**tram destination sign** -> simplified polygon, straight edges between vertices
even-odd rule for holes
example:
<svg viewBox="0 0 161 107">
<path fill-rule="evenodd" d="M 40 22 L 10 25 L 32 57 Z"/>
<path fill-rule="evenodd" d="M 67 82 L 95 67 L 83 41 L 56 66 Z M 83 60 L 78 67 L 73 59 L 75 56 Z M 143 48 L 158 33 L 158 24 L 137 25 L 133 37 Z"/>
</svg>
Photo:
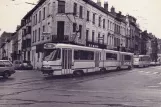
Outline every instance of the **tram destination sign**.
<svg viewBox="0 0 161 107">
<path fill-rule="evenodd" d="M 44 49 L 55 49 L 55 44 L 51 43 L 48 43 L 44 44 Z"/>
</svg>

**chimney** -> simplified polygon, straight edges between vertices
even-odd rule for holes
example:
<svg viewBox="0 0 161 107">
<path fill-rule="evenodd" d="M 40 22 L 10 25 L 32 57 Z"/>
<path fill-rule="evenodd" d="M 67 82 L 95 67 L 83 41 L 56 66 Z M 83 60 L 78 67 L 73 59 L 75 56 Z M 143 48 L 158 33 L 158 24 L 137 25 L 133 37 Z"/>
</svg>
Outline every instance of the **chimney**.
<svg viewBox="0 0 161 107">
<path fill-rule="evenodd" d="M 19 26 L 18 24 L 16 29 L 17 31 L 20 27 L 20 24 Z"/>
<path fill-rule="evenodd" d="M 115 13 L 115 9 L 112 5 L 111 10 L 112 11 L 110 12 Z"/>
<path fill-rule="evenodd" d="M 119 11 L 119 15 L 122 15 L 122 13 L 123 12 Z"/>
<path fill-rule="evenodd" d="M 97 0 L 97 5 L 100 6 L 101 6 L 101 1 L 99 0 Z"/>
<path fill-rule="evenodd" d="M 105 2 L 104 4 L 104 8 L 107 12 L 108 10 L 108 2 Z"/>
</svg>

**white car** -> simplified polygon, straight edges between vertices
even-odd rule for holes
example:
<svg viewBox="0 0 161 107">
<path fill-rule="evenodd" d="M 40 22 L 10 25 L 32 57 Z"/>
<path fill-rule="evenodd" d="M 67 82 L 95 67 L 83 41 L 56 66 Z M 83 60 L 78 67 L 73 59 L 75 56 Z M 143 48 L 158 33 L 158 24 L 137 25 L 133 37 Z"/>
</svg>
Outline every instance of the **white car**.
<svg viewBox="0 0 161 107">
<path fill-rule="evenodd" d="M 0 76 L 4 76 L 2 77 L 6 78 L 10 77 L 13 73 L 14 75 L 15 71 L 12 63 L 8 60 L 0 60 Z"/>
</svg>

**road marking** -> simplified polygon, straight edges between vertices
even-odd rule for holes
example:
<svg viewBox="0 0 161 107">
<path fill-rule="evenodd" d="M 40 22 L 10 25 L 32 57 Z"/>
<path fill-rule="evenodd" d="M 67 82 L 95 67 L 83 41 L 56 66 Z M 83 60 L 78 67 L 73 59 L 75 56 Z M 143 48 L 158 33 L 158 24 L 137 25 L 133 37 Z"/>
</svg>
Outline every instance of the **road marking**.
<svg viewBox="0 0 161 107">
<path fill-rule="evenodd" d="M 145 72 L 146 74 L 150 74 L 152 72 L 147 71 L 149 72 Z"/>
<path fill-rule="evenodd" d="M 158 74 L 160 72 L 154 72 L 151 74 Z"/>
<path fill-rule="evenodd" d="M 147 86 L 150 88 L 157 88 L 161 86 L 159 86 Z"/>
<path fill-rule="evenodd" d="M 15 71 L 18 72 L 24 72 L 21 70 L 17 70 L 19 71 Z"/>
<path fill-rule="evenodd" d="M 137 71 L 141 73 L 146 72 L 144 71 Z"/>
</svg>

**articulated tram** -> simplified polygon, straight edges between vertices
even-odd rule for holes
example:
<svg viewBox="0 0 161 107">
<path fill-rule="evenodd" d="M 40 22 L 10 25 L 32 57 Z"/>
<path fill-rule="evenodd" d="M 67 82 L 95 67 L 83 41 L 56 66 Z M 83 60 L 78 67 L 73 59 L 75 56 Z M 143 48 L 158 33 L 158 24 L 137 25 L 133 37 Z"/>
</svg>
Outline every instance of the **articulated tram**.
<svg viewBox="0 0 161 107">
<path fill-rule="evenodd" d="M 50 74 L 59 75 L 64 75 L 71 74 L 78 75 L 82 75 L 85 73 L 93 72 L 98 71 L 102 71 L 126 69 L 131 69 L 133 64 L 133 54 L 131 53 L 114 51 L 112 50 L 102 49 L 89 47 L 81 46 L 67 44 L 63 44 L 57 43 L 59 44 L 50 43 L 46 43 L 44 46 L 44 55 L 42 67 L 41 72 L 42 70 L 43 74 L 47 74 L 52 75 Z"/>
<path fill-rule="evenodd" d="M 134 67 L 146 67 L 150 66 L 151 59 L 149 55 L 135 55 L 134 58 Z"/>
</svg>

